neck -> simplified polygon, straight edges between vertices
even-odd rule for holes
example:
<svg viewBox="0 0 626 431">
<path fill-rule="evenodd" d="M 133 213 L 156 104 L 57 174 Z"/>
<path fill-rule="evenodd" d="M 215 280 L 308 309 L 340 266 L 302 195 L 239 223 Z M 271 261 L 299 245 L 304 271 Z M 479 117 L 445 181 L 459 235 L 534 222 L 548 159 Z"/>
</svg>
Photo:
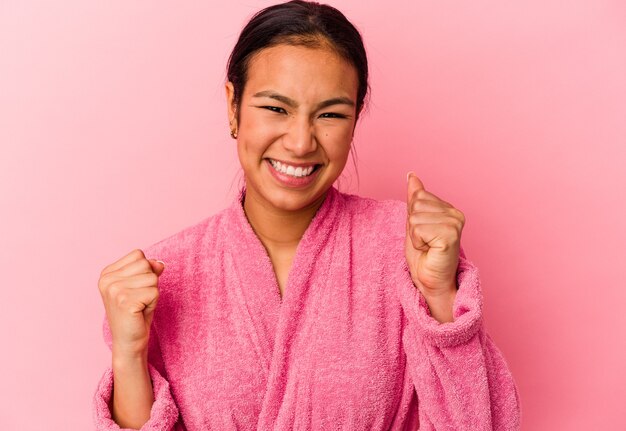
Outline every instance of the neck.
<svg viewBox="0 0 626 431">
<path fill-rule="evenodd" d="M 280 250 L 295 249 L 318 209 L 322 204 L 328 191 L 310 204 L 298 210 L 285 210 L 271 206 L 249 188 L 247 187 L 243 205 L 246 216 L 254 231 L 266 248 L 273 250 Z"/>
</svg>

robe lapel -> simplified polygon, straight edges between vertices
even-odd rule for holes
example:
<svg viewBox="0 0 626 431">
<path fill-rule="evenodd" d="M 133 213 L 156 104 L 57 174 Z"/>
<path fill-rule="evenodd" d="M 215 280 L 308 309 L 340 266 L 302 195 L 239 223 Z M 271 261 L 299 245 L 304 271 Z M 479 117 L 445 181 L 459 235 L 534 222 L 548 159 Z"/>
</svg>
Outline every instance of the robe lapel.
<svg viewBox="0 0 626 431">
<path fill-rule="evenodd" d="M 259 428 L 273 424 L 278 414 L 281 402 L 286 390 L 288 365 L 296 336 L 302 329 L 308 313 L 317 313 L 306 304 L 316 303 L 322 289 L 309 289 L 315 280 L 320 281 L 320 274 L 328 274 L 332 256 L 333 233 L 342 202 L 342 196 L 333 185 L 329 190 L 325 199 L 305 231 L 297 247 L 288 278 L 284 296 L 281 300 L 278 285 L 269 255 L 247 220 L 242 203 L 246 190 L 243 186 L 230 209 L 227 237 L 239 239 L 231 242 L 230 254 L 240 281 L 234 284 L 233 300 L 237 305 L 243 325 L 248 333 L 263 366 L 262 371 L 267 382 L 267 389 L 263 399 L 259 421 Z"/>
<path fill-rule="evenodd" d="M 290 270 L 284 295 L 278 315 L 275 333 L 273 354 L 271 360 L 267 386 L 258 423 L 258 429 L 273 429 L 286 393 L 292 389 L 289 384 L 298 384 L 298 382 L 289 382 L 288 374 L 289 366 L 293 361 L 294 351 L 298 350 L 298 343 L 304 340 L 312 341 L 307 335 L 311 329 L 310 325 L 316 318 L 319 310 L 311 304 L 320 304 L 323 291 L 321 283 L 326 281 L 329 272 L 335 238 L 333 234 L 341 201 L 341 194 L 332 186 L 325 199 L 300 240 Z"/>
<path fill-rule="evenodd" d="M 226 294 L 233 295 L 232 301 L 234 312 L 238 314 L 236 318 L 249 335 L 261 363 L 263 378 L 267 380 L 274 346 L 274 338 L 280 310 L 280 296 L 271 261 L 263 245 L 254 232 L 246 217 L 242 203 L 245 192 L 245 186 L 239 190 L 238 195 L 229 210 L 228 225 L 226 237 L 230 239 L 229 253 L 238 279 L 233 281 L 230 287 L 234 291 Z"/>
</svg>

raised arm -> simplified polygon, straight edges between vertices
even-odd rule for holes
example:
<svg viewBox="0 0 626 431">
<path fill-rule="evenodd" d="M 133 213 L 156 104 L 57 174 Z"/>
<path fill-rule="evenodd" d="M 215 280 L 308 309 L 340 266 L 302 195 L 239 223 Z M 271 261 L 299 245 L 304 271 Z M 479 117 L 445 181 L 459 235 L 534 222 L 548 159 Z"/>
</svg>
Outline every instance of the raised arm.
<svg viewBox="0 0 626 431">
<path fill-rule="evenodd" d="M 186 431 L 179 414 L 178 408 L 170 392 L 170 386 L 164 369 L 156 332 L 152 330 L 149 345 L 147 361 L 147 370 L 150 380 L 150 389 L 154 402 L 151 407 L 148 420 L 139 428 L 122 428 L 113 418 L 113 396 L 115 367 L 113 365 L 107 368 L 99 382 L 93 398 L 93 418 L 96 431 L 123 431 L 139 429 L 143 431 Z M 109 325 L 105 315 L 103 326 L 103 337 L 110 350 L 112 350 L 112 342 Z"/>
<path fill-rule="evenodd" d="M 103 269 L 98 284 L 106 312 L 103 324 L 104 339 L 112 353 L 112 363 L 103 376 L 94 395 L 94 420 L 97 430 L 110 430 L 131 429 L 168 431 L 182 428 L 182 421 L 177 425 L 179 411 L 170 392 L 157 335 L 152 325 L 159 296 L 158 280 L 164 269 L 163 262 L 146 258 L 142 250 L 136 249 Z"/>
<path fill-rule="evenodd" d="M 396 280 L 399 285 L 400 302 L 408 321 L 403 336 L 403 346 L 407 356 L 407 366 L 414 383 L 418 399 L 420 430 L 520 430 L 521 409 L 518 391 L 510 371 L 503 356 L 484 329 L 482 319 L 482 297 L 478 270 L 466 257 L 461 248 L 457 277 L 458 289 L 453 305 L 453 322 L 441 323 L 433 318 L 423 295 L 413 284 L 406 262 L 402 262 Z"/>
</svg>

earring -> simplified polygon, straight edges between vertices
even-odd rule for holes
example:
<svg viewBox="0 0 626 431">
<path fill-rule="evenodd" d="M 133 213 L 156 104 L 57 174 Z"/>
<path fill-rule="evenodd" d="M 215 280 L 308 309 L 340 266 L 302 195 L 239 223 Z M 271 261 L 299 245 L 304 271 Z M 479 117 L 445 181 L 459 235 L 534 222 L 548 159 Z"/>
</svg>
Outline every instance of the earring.
<svg viewBox="0 0 626 431">
<path fill-rule="evenodd" d="M 230 134 L 233 139 L 236 139 L 237 137 L 237 133 L 236 129 L 231 129 Z"/>
</svg>

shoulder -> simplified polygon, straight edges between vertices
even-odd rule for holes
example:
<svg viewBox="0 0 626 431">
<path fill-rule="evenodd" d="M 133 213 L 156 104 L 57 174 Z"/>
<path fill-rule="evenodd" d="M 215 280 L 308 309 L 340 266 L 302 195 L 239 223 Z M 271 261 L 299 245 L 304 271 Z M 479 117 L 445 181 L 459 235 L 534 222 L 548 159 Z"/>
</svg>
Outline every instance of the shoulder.
<svg viewBox="0 0 626 431">
<path fill-rule="evenodd" d="M 178 309 L 185 304 L 189 304 L 202 287 L 210 284 L 209 278 L 213 276 L 213 269 L 218 267 L 223 259 L 228 232 L 233 230 L 231 213 L 233 206 L 225 208 L 151 244 L 143 250 L 146 257 L 165 261 L 165 269 L 159 277 L 158 284 L 160 293 L 159 300 L 159 315 L 163 316 L 176 314 Z"/>
<path fill-rule="evenodd" d="M 406 283 L 406 275 L 403 266 L 406 262 L 405 254 L 407 208 L 406 202 L 395 199 L 378 199 L 353 195 L 344 195 L 346 213 L 350 214 L 350 229 L 351 241 L 354 247 L 355 260 L 368 267 L 367 272 L 371 274 L 375 274 L 378 280 L 384 280 L 379 285 L 383 289 L 390 284 Z M 385 293 L 380 294 L 385 298 Z"/>
<path fill-rule="evenodd" d="M 220 211 L 183 228 L 180 230 L 146 246 L 143 250 L 146 257 L 157 259 L 164 261 L 166 265 L 166 273 L 169 268 L 171 273 L 172 269 L 187 266 L 197 260 L 199 254 L 205 253 L 212 248 L 206 248 L 206 244 L 216 244 L 215 238 L 219 237 L 219 233 L 226 221 L 229 208 L 225 208 Z"/>
<path fill-rule="evenodd" d="M 400 200 L 392 199 L 378 199 L 350 194 L 342 193 L 344 199 L 346 212 L 352 220 L 354 228 L 358 230 L 366 230 L 372 232 L 380 238 L 396 239 L 399 237 L 404 239 L 406 231 L 406 213 L 407 215 L 406 203 Z"/>
</svg>

